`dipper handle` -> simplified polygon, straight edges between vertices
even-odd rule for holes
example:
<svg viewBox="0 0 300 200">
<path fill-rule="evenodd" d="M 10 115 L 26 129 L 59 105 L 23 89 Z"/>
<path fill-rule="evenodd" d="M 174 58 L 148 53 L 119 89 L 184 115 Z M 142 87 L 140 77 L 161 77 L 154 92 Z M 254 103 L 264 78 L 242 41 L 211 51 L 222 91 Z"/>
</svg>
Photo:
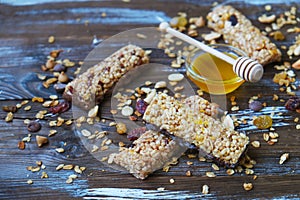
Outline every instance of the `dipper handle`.
<svg viewBox="0 0 300 200">
<path fill-rule="evenodd" d="M 180 39 L 201 49 L 223 60 L 232 65 L 233 65 L 233 70 L 238 76 L 247 81 L 252 82 L 256 82 L 260 80 L 262 78 L 263 74 L 263 67 L 258 62 L 251 59 L 252 58 L 244 57 L 240 57 L 236 59 L 236 60 L 231 57 L 226 55 L 207 45 L 199 41 L 192 38 L 187 35 L 180 32 L 170 27 L 168 23 L 166 22 L 162 22 L 159 26 L 159 30 L 165 31 Z"/>
</svg>

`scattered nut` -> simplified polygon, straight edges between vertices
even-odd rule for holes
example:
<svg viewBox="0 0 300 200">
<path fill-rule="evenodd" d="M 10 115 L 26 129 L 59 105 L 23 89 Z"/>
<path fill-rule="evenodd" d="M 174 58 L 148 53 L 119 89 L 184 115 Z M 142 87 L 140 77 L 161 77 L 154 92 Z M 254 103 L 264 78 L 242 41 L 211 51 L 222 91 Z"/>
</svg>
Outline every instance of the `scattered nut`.
<svg viewBox="0 0 300 200">
<path fill-rule="evenodd" d="M 126 125 L 123 123 L 117 123 L 116 127 L 117 131 L 117 133 L 121 134 L 125 134 L 127 131 Z"/>
<path fill-rule="evenodd" d="M 48 143 L 48 138 L 43 136 L 36 135 L 36 142 L 38 146 L 38 147 L 42 147 L 44 144 Z"/>
<path fill-rule="evenodd" d="M 66 165 L 64 165 L 62 169 L 67 170 L 72 170 L 74 167 L 74 165 L 70 164 Z"/>
<path fill-rule="evenodd" d="M 243 186 L 244 190 L 248 191 L 252 190 L 253 186 L 253 184 L 251 183 L 244 183 Z"/>
<path fill-rule="evenodd" d="M 217 176 L 213 173 L 215 172 L 206 172 L 206 176 L 209 177 L 215 177 Z"/>
<path fill-rule="evenodd" d="M 89 117 L 93 118 L 97 116 L 98 112 L 98 110 L 99 106 L 97 104 L 95 107 L 90 110 L 89 109 L 88 116 Z"/>
<path fill-rule="evenodd" d="M 121 112 L 123 116 L 131 116 L 134 112 L 133 108 L 129 106 L 125 106 L 123 107 Z"/>
<path fill-rule="evenodd" d="M 202 193 L 204 194 L 208 194 L 209 192 L 209 186 L 207 185 L 203 185 L 202 188 Z"/>
<path fill-rule="evenodd" d="M 64 165 L 65 164 L 59 164 L 56 168 L 57 171 L 63 169 Z"/>
<path fill-rule="evenodd" d="M 91 132 L 88 130 L 87 129 L 83 129 L 82 131 L 81 129 L 81 133 L 84 137 L 88 137 L 91 136 Z"/>
<path fill-rule="evenodd" d="M 215 40 L 221 37 L 221 34 L 216 32 L 210 31 L 212 32 L 208 34 L 204 34 L 201 36 L 205 39 L 203 40 L 210 41 Z"/>
<path fill-rule="evenodd" d="M 55 152 L 62 153 L 65 151 L 63 148 L 56 148 L 55 150 L 57 151 Z"/>
<path fill-rule="evenodd" d="M 183 74 L 177 73 L 173 73 L 175 74 L 171 74 L 168 76 L 168 80 L 172 82 L 178 82 L 182 80 L 183 80 L 184 76 Z"/>
<path fill-rule="evenodd" d="M 262 23 L 271 23 L 275 21 L 276 17 L 274 14 L 269 16 L 268 16 L 265 14 L 261 15 L 263 16 L 258 17 L 258 21 Z"/>
<path fill-rule="evenodd" d="M 14 114 L 12 112 L 8 112 L 6 117 L 5 120 L 6 122 L 10 122 L 13 121 Z"/>
<path fill-rule="evenodd" d="M 260 142 L 258 141 L 252 141 L 251 144 L 253 147 L 258 148 L 260 147 Z"/>
<path fill-rule="evenodd" d="M 284 163 L 289 157 L 289 153 L 285 153 L 281 155 L 279 162 L 280 165 Z"/>
<path fill-rule="evenodd" d="M 65 83 L 69 81 L 69 79 L 68 75 L 64 72 L 63 71 L 59 74 L 58 79 L 58 81 L 62 83 Z"/>
<path fill-rule="evenodd" d="M 292 64 L 292 66 L 293 68 L 298 70 L 299 68 L 300 70 L 300 59 L 297 60 L 297 61 Z"/>
<path fill-rule="evenodd" d="M 154 87 L 156 89 L 165 88 L 167 85 L 165 81 L 160 81 L 156 83 Z"/>
<path fill-rule="evenodd" d="M 49 43 L 51 44 L 55 42 L 55 37 L 53 36 L 49 36 L 48 40 L 48 44 Z"/>
</svg>

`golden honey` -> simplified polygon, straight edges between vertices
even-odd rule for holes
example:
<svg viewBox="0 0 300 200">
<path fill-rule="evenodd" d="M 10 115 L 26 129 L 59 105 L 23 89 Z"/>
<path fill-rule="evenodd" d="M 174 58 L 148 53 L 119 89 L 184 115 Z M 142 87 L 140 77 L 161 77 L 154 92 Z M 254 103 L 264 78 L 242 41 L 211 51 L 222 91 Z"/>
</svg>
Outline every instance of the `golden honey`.
<svg viewBox="0 0 300 200">
<path fill-rule="evenodd" d="M 244 81 L 244 80 L 239 77 L 234 73 L 232 65 L 208 53 L 204 52 L 200 50 L 196 50 L 187 59 L 187 74 L 190 79 L 202 90 L 211 94 L 226 94 L 231 92 L 238 88 Z M 231 51 L 233 47 L 225 45 L 221 45 L 222 49 L 221 51 L 231 57 L 236 58 L 239 56 L 244 56 L 243 52 L 239 52 L 239 50 L 234 49 L 234 52 Z M 220 48 L 218 44 L 216 48 Z"/>
</svg>

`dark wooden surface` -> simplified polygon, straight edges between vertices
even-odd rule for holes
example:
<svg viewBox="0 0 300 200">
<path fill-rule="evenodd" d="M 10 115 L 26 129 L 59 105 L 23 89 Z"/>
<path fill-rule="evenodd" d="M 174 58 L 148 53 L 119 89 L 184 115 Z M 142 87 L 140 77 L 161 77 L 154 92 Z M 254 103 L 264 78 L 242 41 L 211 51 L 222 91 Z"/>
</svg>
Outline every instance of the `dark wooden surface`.
<svg viewBox="0 0 300 200">
<path fill-rule="evenodd" d="M 300 138 L 300 131 L 295 129 L 296 123 L 292 120 L 300 114 L 284 110 L 284 102 L 272 101 L 273 94 L 278 94 L 281 99 L 287 100 L 289 96 L 283 92 L 279 92 L 279 86 L 272 82 L 272 77 L 276 71 L 272 65 L 268 65 L 262 81 L 254 84 L 245 83 L 237 90 L 227 96 L 227 101 L 231 96 L 235 95 L 241 111 L 232 113 L 251 122 L 252 113 L 248 109 L 248 99 L 254 95 L 261 94 L 261 100 L 267 103 L 267 107 L 263 112 L 270 114 L 275 106 L 274 126 L 279 135 L 279 142 L 272 146 L 263 141 L 262 135 L 264 131 L 260 131 L 251 126 L 240 127 L 246 131 L 251 140 L 258 140 L 262 143 L 260 148 L 249 147 L 249 156 L 257 161 L 254 171 L 258 178 L 253 181 L 253 175 L 247 175 L 240 173 L 230 176 L 226 175 L 226 170 L 222 168 L 215 172 L 218 177 L 210 178 L 205 176 L 205 171 L 213 171 L 210 163 L 200 162 L 196 159 L 189 159 L 185 156 L 181 157 L 178 165 L 172 167 L 168 173 L 159 170 L 144 181 L 138 180 L 126 172 L 119 172 L 106 166 L 91 155 L 74 132 L 74 126 L 64 126 L 57 128 L 58 133 L 49 139 L 49 143 L 39 149 L 35 142 L 35 134 L 47 135 L 51 127 L 47 124 L 54 118 L 48 117 L 41 121 L 42 129 L 37 133 L 33 133 L 31 142 L 27 143 L 25 150 L 19 150 L 17 146 L 18 142 L 29 133 L 23 122 L 24 119 L 34 119 L 35 114 L 43 107 L 37 103 L 29 103 L 33 108 L 29 111 L 19 110 L 15 115 L 13 122 L 7 123 L 4 120 L 6 113 L 0 109 L 0 199 L 77 199 L 110 198 L 152 199 L 167 198 L 173 199 L 192 198 L 224 199 L 277 198 L 300 198 L 300 150 L 299 146 Z M 134 28 L 149 26 L 156 26 L 160 23 L 155 16 L 168 20 L 180 11 L 187 12 L 188 16 L 205 16 L 211 7 L 212 1 L 148 1 L 144 0 L 127 2 L 115 1 L 92 1 L 72 2 L 34 3 L 30 5 L 16 5 L 0 3 L 0 107 L 7 105 L 14 105 L 26 99 L 30 100 L 34 96 L 40 96 L 47 99 L 50 94 L 57 94 L 53 88 L 44 89 L 41 82 L 36 76 L 36 72 L 50 76 L 51 72 L 42 72 L 40 66 L 44 63 L 49 52 L 54 49 L 64 49 L 63 57 L 76 62 L 82 61 L 93 48 L 91 44 L 94 35 L 101 39 L 105 39 L 122 31 Z M 245 3 L 240 2 L 235 5 L 260 28 L 266 27 L 257 21 L 257 16 L 264 13 L 264 6 Z M 55 171 L 56 165 L 63 163 L 88 167 L 71 185 L 65 182 L 70 174 L 75 174 L 70 170 Z M 273 4 L 273 13 L 278 14 L 289 9 L 291 5 L 297 5 L 296 1 L 289 3 L 283 0 L 281 4 Z M 109 101 L 107 99 L 101 106 L 101 118 L 106 118 L 108 123 L 113 118 L 110 113 Z M 34 173 L 26 170 L 26 166 L 34 166 L 39 159 L 46 165 L 45 169 Z M 288 34 L 286 40 L 276 43 L 280 45 L 288 45 L 292 43 L 296 34 Z M 282 153 L 290 153 L 290 159 L 282 165 L 277 164 Z M 203 183 L 209 185 L 211 192 L 207 195 L 202 195 L 201 190 Z M 244 191 L 243 182 L 252 182 L 254 187 L 252 191 Z M 61 117 L 69 120 L 73 117 L 71 109 Z M 51 34 L 56 38 L 55 44 L 50 44 L 46 41 Z M 54 150 L 58 147 L 65 147 L 65 153 L 58 153 Z M 50 178 L 40 179 L 43 170 L 48 174 Z M 194 176 L 188 177 L 184 176 L 187 170 L 191 171 Z M 107 17 L 101 18 L 101 12 L 107 12 Z M 186 161 L 193 161 L 194 165 L 188 166 Z M 27 184 L 27 179 L 32 179 L 34 184 Z M 284 50 L 283 61 L 288 60 Z M 176 181 L 172 184 L 168 181 L 172 178 Z M 73 68 L 68 71 L 70 75 L 74 72 Z M 166 191 L 156 191 L 162 187 Z M 208 29 L 202 29 L 201 32 L 208 32 Z M 292 26 L 286 26 L 284 30 Z M 297 76 L 297 86 L 299 81 Z"/>
</svg>

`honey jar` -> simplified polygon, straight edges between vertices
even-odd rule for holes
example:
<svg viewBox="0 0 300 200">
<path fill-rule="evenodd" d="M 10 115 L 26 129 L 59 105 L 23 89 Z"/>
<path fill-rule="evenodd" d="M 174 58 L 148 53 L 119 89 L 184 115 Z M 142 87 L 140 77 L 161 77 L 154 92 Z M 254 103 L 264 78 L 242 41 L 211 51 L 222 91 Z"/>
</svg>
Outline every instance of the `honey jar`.
<svg viewBox="0 0 300 200">
<path fill-rule="evenodd" d="M 186 61 L 187 76 L 202 90 L 208 93 L 213 94 L 226 94 L 231 92 L 237 89 L 240 85 L 244 83 L 244 80 L 234 73 L 232 65 L 200 49 L 196 49 L 187 56 Z M 246 53 L 241 50 L 231 46 L 224 44 L 214 44 L 210 46 L 223 53 L 233 58 L 242 57 L 247 57 Z"/>
</svg>

